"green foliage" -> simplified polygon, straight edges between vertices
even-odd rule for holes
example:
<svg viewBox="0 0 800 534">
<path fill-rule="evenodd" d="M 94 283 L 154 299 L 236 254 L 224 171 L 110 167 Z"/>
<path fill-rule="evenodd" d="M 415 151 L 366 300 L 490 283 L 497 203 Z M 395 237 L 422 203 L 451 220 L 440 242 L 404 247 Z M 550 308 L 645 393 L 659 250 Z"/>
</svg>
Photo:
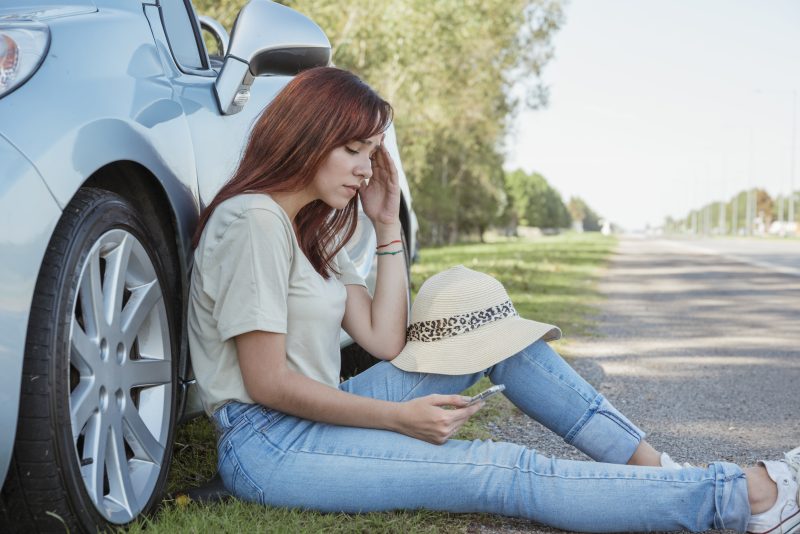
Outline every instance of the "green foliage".
<svg viewBox="0 0 800 534">
<path fill-rule="evenodd" d="M 536 173 L 528 174 L 521 170 L 505 173 L 505 188 L 510 208 L 509 212 L 511 225 L 521 224 L 527 226 L 533 226 L 541 228 L 567 228 L 570 224 L 570 215 L 558 191 L 553 188 L 542 175 Z"/>
<path fill-rule="evenodd" d="M 543 106 L 547 95 L 538 78 L 542 68 L 552 56 L 551 38 L 563 22 L 561 0 L 365 0 L 357 3 L 328 0 L 287 0 L 281 2 L 309 16 L 326 32 L 332 45 L 334 64 L 357 73 L 394 105 L 398 141 L 421 227 L 420 238 L 425 243 L 447 243 L 456 241 L 464 232 L 479 232 L 502 215 L 503 200 L 502 143 L 511 117 L 523 106 Z M 213 16 L 229 28 L 245 0 L 194 0 L 199 12 Z"/>
<path fill-rule="evenodd" d="M 667 232 L 679 232 L 745 235 L 767 231 L 774 220 L 789 221 L 789 201 L 794 197 L 794 222 L 800 222 L 800 192 L 794 192 L 793 195 L 779 196 L 773 199 L 766 190 L 758 188 L 737 192 L 728 202 L 711 202 L 691 211 L 682 219 L 666 218 L 664 225 Z M 748 215 L 752 223 L 748 228 Z M 748 202 L 751 208 L 748 212 Z"/>
<path fill-rule="evenodd" d="M 584 200 L 579 197 L 573 197 L 569 199 L 568 210 L 573 221 L 580 223 L 584 231 L 600 231 L 601 227 L 600 222 L 600 217 L 588 206 Z"/>
</svg>

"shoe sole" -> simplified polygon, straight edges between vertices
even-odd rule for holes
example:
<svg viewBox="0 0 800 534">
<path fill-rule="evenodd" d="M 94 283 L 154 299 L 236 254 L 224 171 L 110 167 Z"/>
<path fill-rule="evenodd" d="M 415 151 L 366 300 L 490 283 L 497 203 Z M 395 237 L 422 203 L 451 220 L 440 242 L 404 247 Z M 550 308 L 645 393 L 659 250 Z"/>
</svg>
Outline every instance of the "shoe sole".
<svg viewBox="0 0 800 534">
<path fill-rule="evenodd" d="M 763 532 L 757 533 L 748 531 L 748 534 L 800 534 L 800 510 L 799 510 L 771 529 Z"/>
</svg>

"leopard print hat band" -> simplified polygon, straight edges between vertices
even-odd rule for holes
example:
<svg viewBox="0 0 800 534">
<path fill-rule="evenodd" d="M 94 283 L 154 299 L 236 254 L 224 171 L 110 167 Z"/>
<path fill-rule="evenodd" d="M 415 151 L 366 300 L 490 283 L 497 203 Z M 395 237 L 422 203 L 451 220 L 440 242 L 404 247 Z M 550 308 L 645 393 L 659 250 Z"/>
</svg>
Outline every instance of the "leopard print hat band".
<svg viewBox="0 0 800 534">
<path fill-rule="evenodd" d="M 507 300 L 501 304 L 472 312 L 460 314 L 441 319 L 416 322 L 410 325 L 407 330 L 407 341 L 431 342 L 440 340 L 475 330 L 483 325 L 509 317 L 519 316 L 511 301 Z"/>
<path fill-rule="evenodd" d="M 401 351 L 391 361 L 392 365 L 405 371 L 451 375 L 480 372 L 504 359 L 517 353 L 539 339 L 550 340 L 560 338 L 560 330 L 555 326 L 520 317 L 512 304 L 510 296 L 500 281 L 487 274 L 459 265 L 430 276 L 420 287 L 410 311 L 410 325 L 406 331 L 407 342 Z"/>
</svg>

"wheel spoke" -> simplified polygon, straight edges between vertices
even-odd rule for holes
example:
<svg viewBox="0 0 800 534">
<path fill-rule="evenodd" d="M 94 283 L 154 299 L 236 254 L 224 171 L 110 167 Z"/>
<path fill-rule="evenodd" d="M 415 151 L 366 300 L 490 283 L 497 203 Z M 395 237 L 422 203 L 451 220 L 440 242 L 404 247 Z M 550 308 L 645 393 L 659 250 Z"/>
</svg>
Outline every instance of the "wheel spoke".
<svg viewBox="0 0 800 534">
<path fill-rule="evenodd" d="M 133 239 L 127 232 L 122 238 L 117 246 L 105 255 L 106 263 L 106 267 L 104 275 L 104 279 L 103 290 L 105 298 L 105 314 L 109 325 L 117 324 L 122 308 L 123 294 L 125 286 L 128 265 L 133 245 Z"/>
<path fill-rule="evenodd" d="M 172 366 L 171 361 L 167 360 L 143 359 L 131 361 L 126 365 L 123 378 L 129 387 L 152 386 L 166 384 L 172 382 Z"/>
<path fill-rule="evenodd" d="M 104 473 L 106 461 L 106 452 L 108 444 L 109 427 L 106 419 L 101 412 L 89 420 L 86 433 L 84 437 L 83 452 L 81 460 L 81 471 L 88 492 L 96 505 L 100 505 L 103 501 L 104 483 Z"/>
<path fill-rule="evenodd" d="M 133 488 L 130 470 L 125 449 L 121 417 L 112 423 L 106 460 L 109 485 L 109 499 L 114 501 L 127 512 L 129 516 L 133 517 L 137 508 L 136 496 Z"/>
<path fill-rule="evenodd" d="M 95 340 L 89 337 L 74 317 L 73 317 L 70 335 L 71 348 L 70 357 L 70 363 L 76 367 L 82 376 L 91 375 L 98 367 L 100 363 L 100 353 L 99 348 Z"/>
<path fill-rule="evenodd" d="M 128 402 L 124 414 L 124 425 L 126 430 L 125 437 L 134 454 L 137 459 L 147 459 L 155 464 L 159 465 L 163 459 L 164 447 L 152 434 L 145 424 L 136 408 L 132 402 Z"/>
<path fill-rule="evenodd" d="M 99 250 L 94 250 L 87 259 L 87 263 L 82 276 L 79 291 L 83 316 L 84 329 L 89 336 L 94 337 L 105 328 L 101 319 L 103 316 L 103 294 L 101 280 Z"/>
<path fill-rule="evenodd" d="M 153 308 L 162 299 L 162 294 L 157 279 L 134 290 L 122 313 L 121 322 L 121 327 L 123 334 L 123 341 L 126 346 L 130 347 L 138 334 L 142 324 Z"/>
<path fill-rule="evenodd" d="M 97 392 L 94 386 L 94 378 L 89 379 L 83 379 L 70 395 L 70 420 L 72 428 L 73 439 L 77 440 L 80 433 L 83 428 L 98 408 L 97 398 Z"/>
</svg>

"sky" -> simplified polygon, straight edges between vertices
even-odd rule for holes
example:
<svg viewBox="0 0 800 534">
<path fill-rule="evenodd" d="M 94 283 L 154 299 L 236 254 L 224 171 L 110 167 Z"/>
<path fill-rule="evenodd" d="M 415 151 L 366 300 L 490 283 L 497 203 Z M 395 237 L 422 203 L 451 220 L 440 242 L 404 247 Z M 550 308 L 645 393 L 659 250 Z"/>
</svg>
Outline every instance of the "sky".
<svg viewBox="0 0 800 534">
<path fill-rule="evenodd" d="M 507 168 L 541 173 L 564 197 L 580 196 L 599 214 L 629 230 L 661 225 L 666 216 L 681 217 L 707 202 L 731 199 L 735 192 L 751 187 L 763 187 L 772 195 L 788 192 L 794 147 L 794 189 L 800 189 L 800 0 L 570 0 L 565 7 L 565 24 L 554 37 L 555 57 L 544 69 L 543 80 L 551 88 L 548 108 L 520 113 L 508 141 Z M 793 147 L 793 115 L 797 124 Z"/>
</svg>

